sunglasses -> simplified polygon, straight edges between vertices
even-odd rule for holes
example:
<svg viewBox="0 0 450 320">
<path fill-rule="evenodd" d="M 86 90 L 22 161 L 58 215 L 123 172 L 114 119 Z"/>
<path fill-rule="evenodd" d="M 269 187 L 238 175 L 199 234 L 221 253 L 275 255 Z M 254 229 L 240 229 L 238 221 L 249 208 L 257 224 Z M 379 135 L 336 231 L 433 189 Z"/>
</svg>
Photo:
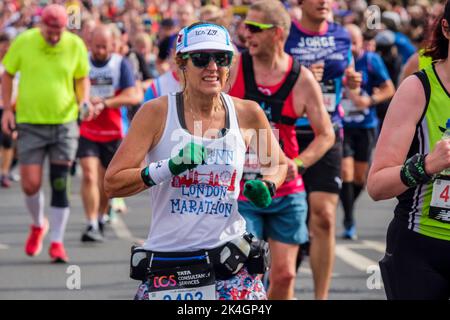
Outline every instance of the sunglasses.
<svg viewBox="0 0 450 320">
<path fill-rule="evenodd" d="M 187 53 L 183 55 L 183 59 L 191 58 L 191 60 L 194 66 L 199 68 L 203 68 L 207 67 L 212 58 L 218 67 L 228 67 L 232 64 L 233 52 L 196 52 L 194 53 Z"/>
<path fill-rule="evenodd" d="M 244 23 L 245 26 L 248 31 L 252 33 L 259 33 L 265 30 L 267 30 L 275 27 L 276 26 L 272 24 L 268 24 L 260 23 L 248 20 L 245 20 Z"/>
</svg>

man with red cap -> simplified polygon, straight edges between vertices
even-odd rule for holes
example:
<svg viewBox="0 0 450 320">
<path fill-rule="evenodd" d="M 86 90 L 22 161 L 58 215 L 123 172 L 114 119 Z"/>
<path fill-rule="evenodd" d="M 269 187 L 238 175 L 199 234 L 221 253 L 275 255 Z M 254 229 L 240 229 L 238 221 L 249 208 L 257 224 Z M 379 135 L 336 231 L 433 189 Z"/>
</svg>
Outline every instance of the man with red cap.
<svg viewBox="0 0 450 320">
<path fill-rule="evenodd" d="M 50 164 L 51 202 L 49 213 L 51 234 L 49 254 L 53 262 L 67 262 L 68 258 L 63 245 L 63 237 L 69 214 L 68 181 L 69 168 L 76 155 L 79 132 L 77 121 L 80 105 L 86 112 L 87 117 L 92 117 L 94 109 L 89 102 L 89 67 L 87 50 L 81 38 L 65 30 L 68 19 L 64 6 L 53 4 L 45 7 L 42 13 L 40 26 L 26 31 L 19 35 L 12 44 L 3 61 L 5 72 L 2 79 L 2 88 L 4 107 L 2 122 L 2 130 L 8 135 L 14 130 L 18 130 L 18 152 L 20 167 L 22 189 L 25 195 L 26 206 L 32 218 L 31 230 L 25 246 L 25 253 L 30 256 L 35 256 L 40 253 L 44 236 L 48 230 L 49 224 L 44 216 L 44 196 L 41 188 L 44 158 L 48 155 Z M 15 118 L 11 102 L 13 76 L 20 71 L 20 78 Z"/>
</svg>

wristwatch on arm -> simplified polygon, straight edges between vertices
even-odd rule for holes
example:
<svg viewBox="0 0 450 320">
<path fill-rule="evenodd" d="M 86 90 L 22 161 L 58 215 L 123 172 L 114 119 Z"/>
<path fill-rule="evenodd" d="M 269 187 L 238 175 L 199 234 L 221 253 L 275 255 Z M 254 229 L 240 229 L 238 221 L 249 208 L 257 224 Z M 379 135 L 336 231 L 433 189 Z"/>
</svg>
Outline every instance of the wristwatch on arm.
<svg viewBox="0 0 450 320">
<path fill-rule="evenodd" d="M 261 181 L 265 183 L 269 191 L 271 197 L 275 197 L 274 196 L 276 192 L 276 186 L 274 182 L 267 180 L 265 180 L 261 179 Z"/>
<path fill-rule="evenodd" d="M 298 157 L 297 157 L 293 159 L 294 161 L 297 165 L 298 169 L 298 173 L 302 175 L 306 171 L 306 167 L 304 165 L 303 161 Z"/>
</svg>

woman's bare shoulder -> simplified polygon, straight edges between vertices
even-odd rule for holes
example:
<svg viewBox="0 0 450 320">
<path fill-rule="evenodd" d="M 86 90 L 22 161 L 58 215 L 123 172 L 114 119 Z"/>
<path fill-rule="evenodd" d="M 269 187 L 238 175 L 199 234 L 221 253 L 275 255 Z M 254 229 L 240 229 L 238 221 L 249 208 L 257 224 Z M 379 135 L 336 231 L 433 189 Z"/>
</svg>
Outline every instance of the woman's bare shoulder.
<svg viewBox="0 0 450 320">
<path fill-rule="evenodd" d="M 231 97 L 233 101 L 238 119 L 241 127 L 251 127 L 255 126 L 255 123 L 259 120 L 261 116 L 265 116 L 265 115 L 261 107 L 255 102 L 251 100 L 242 99 L 234 97 Z"/>
</svg>

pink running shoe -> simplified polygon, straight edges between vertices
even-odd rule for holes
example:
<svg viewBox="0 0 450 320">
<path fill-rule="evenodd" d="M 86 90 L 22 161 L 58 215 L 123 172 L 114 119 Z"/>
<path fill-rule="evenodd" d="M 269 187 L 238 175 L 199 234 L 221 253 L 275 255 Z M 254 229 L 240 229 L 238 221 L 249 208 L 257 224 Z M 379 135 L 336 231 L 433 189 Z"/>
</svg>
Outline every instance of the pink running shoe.
<svg viewBox="0 0 450 320">
<path fill-rule="evenodd" d="M 59 242 L 52 242 L 49 249 L 49 254 L 53 263 L 67 263 L 69 259 L 66 253 L 63 243 Z"/>
<path fill-rule="evenodd" d="M 48 231 L 49 226 L 48 225 L 48 221 L 45 219 L 42 227 L 31 225 L 31 230 L 25 245 L 25 253 L 30 256 L 35 256 L 39 255 L 42 249 L 42 243 L 44 238 Z"/>
</svg>

